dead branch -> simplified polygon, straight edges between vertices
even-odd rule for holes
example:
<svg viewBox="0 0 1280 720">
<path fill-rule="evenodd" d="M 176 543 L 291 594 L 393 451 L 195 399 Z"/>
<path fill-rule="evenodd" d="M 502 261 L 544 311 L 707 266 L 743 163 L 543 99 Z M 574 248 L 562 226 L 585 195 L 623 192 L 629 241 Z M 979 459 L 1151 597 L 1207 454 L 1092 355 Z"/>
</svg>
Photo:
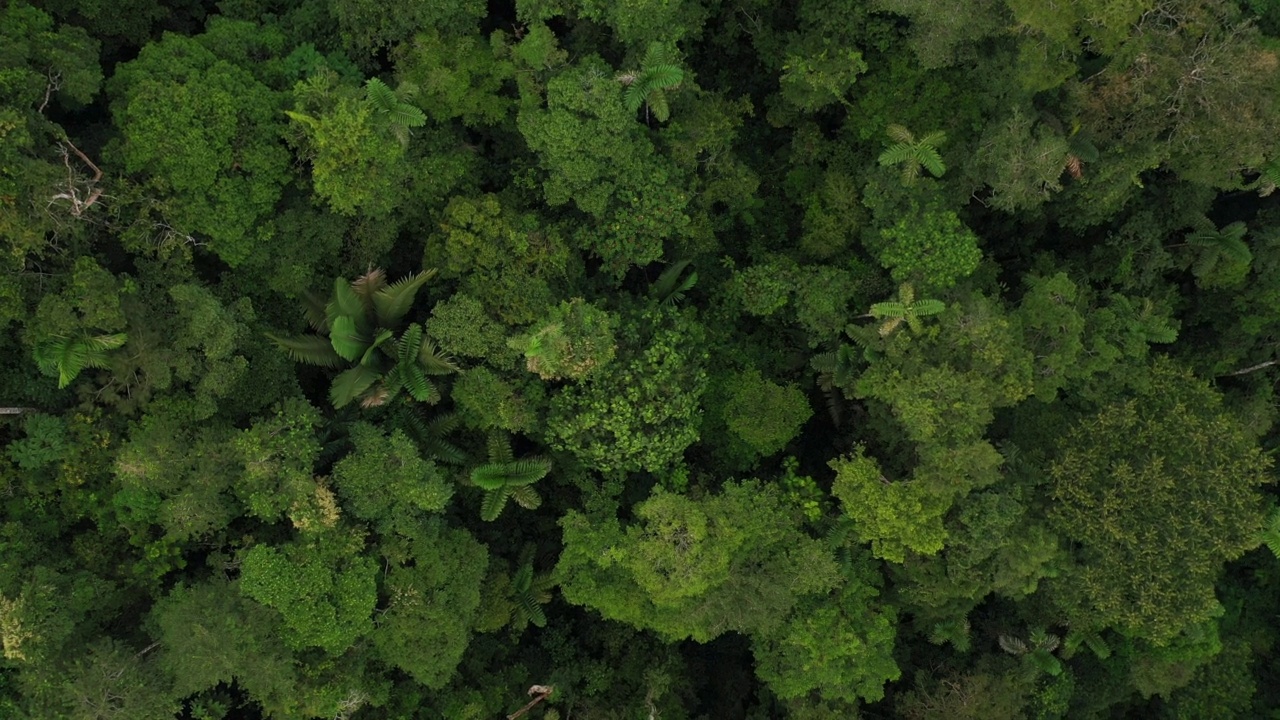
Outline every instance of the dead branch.
<svg viewBox="0 0 1280 720">
<path fill-rule="evenodd" d="M 51 196 L 50 205 L 59 200 L 68 200 L 71 206 L 71 214 L 76 217 L 80 217 L 84 211 L 96 203 L 103 193 L 101 188 L 95 187 L 97 182 L 103 177 L 102 170 L 74 145 L 68 137 L 59 146 L 67 172 L 67 191 Z M 71 167 L 69 149 L 87 166 L 93 171 L 93 177 L 84 183 L 87 194 L 87 198 L 81 199 L 75 170 Z"/>
<path fill-rule="evenodd" d="M 516 712 L 507 716 L 507 720 L 515 720 L 525 714 L 540 702 L 544 700 L 554 692 L 554 686 L 533 685 L 527 691 L 529 695 L 536 697 Z"/>
</svg>

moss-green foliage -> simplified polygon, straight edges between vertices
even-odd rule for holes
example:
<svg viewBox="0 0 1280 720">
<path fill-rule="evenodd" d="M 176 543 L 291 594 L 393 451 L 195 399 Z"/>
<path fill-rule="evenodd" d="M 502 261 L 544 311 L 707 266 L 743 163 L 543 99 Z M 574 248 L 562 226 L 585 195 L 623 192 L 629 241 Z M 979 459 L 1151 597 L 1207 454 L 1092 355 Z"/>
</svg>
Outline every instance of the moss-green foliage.
<svg viewBox="0 0 1280 720">
<path fill-rule="evenodd" d="M 673 639 L 689 637 L 705 642 L 727 631 L 768 634 L 777 630 L 802 596 L 825 592 L 837 583 L 837 568 L 828 550 L 799 531 L 792 509 L 781 503 L 778 491 L 754 481 L 725 485 L 722 493 L 699 500 L 660 491 L 636 507 L 638 523 L 623 529 L 615 519 L 596 520 L 572 511 L 563 520 L 566 547 L 558 567 L 567 600 L 592 607 L 608 618 L 653 630 Z"/>
<path fill-rule="evenodd" d="M 578 380 L 602 371 L 615 356 L 616 348 L 613 327 L 617 321 L 611 314 L 579 298 L 559 305 L 528 334 L 513 338 L 510 345 L 524 353 L 527 369 L 545 380 L 566 379 Z"/>
<path fill-rule="evenodd" d="M 429 459 L 422 458 L 418 449 L 403 432 L 395 431 L 388 435 L 371 425 L 362 423 L 352 427 L 350 436 L 355 449 L 335 465 L 332 478 L 343 507 L 362 520 L 389 522 L 393 525 L 412 526 L 415 517 L 422 512 L 435 512 L 444 508 L 453 493 L 452 485 L 442 476 L 442 471 Z"/>
<path fill-rule="evenodd" d="M 794 385 L 782 386 L 765 379 L 758 370 L 751 370 L 738 375 L 730 390 L 730 396 L 725 411 L 728 428 L 761 455 L 771 455 L 783 449 L 798 433 L 801 426 L 812 416 L 812 409 L 803 393 Z"/>
<path fill-rule="evenodd" d="M 398 564 L 389 571 L 383 581 L 383 593 L 390 599 L 371 638 L 382 660 L 408 673 L 418 682 L 432 688 L 440 688 L 450 679 L 470 639 L 472 622 L 482 601 L 481 586 L 488 560 L 486 549 L 463 530 L 436 529 L 414 539 L 412 564 Z"/>
<path fill-rule="evenodd" d="M 358 534 L 337 530 L 290 541 L 282 546 L 256 545 L 245 553 L 241 563 L 240 589 L 245 596 L 280 613 L 284 641 L 292 648 L 318 647 L 333 655 L 340 654 L 372 629 L 371 616 L 376 601 L 375 562 L 361 553 L 365 543 Z"/>
<path fill-rule="evenodd" d="M 916 215 L 900 219 L 895 225 L 881 230 L 883 249 L 879 251 L 879 258 L 895 279 L 901 281 L 917 281 L 929 289 L 946 289 L 975 271 L 982 257 L 977 236 L 963 224 L 953 212 L 926 209 Z"/>
<path fill-rule="evenodd" d="M 1272 491 L 1280 364 L 1280 149 L 1280 16 L 1262 0 L 733 0 L 216 0 L 10 0 L 0 3 L 0 718 L 29 719 L 687 718 L 1085 719 L 1279 717 L 1280 513 Z"/>
<path fill-rule="evenodd" d="M 1255 546 L 1265 510 L 1257 488 L 1273 479 L 1266 472 L 1271 464 L 1235 419 L 1223 412 L 1220 395 L 1168 361 L 1158 361 L 1130 399 L 1115 401 L 1071 430 L 1051 468 L 1055 504 L 1048 516 L 1055 529 L 1079 544 L 1069 582 L 1055 589 L 1066 610 L 1090 625 L 1115 627 L 1128 634 L 1162 644 L 1190 626 L 1209 620 L 1218 606 L 1212 585 L 1223 564 Z M 1174 525 L 1161 519 L 1173 515 L 1181 519 Z"/>
<path fill-rule="evenodd" d="M 616 359 L 599 373 L 566 387 L 552 397 L 545 430 L 548 443 L 554 448 L 568 452 L 591 469 L 602 471 L 631 470 L 663 471 L 673 466 L 688 447 L 698 439 L 701 396 L 705 388 L 704 351 L 698 348 L 702 330 L 691 314 L 661 307 L 631 313 L 622 319 L 617 333 L 618 351 Z"/>
<path fill-rule="evenodd" d="M 109 91 L 116 100 L 111 109 L 122 136 L 116 150 L 124 172 L 133 174 L 155 194 L 170 199 L 155 212 L 178 238 L 192 237 L 191 242 L 204 242 L 227 263 L 234 266 L 246 260 L 257 243 L 269 241 L 273 232 L 268 217 L 288 177 L 288 150 L 282 146 L 281 96 L 257 80 L 248 69 L 223 60 L 194 39 L 170 34 L 162 42 L 149 44 L 136 59 L 122 65 L 110 81 Z"/>
</svg>

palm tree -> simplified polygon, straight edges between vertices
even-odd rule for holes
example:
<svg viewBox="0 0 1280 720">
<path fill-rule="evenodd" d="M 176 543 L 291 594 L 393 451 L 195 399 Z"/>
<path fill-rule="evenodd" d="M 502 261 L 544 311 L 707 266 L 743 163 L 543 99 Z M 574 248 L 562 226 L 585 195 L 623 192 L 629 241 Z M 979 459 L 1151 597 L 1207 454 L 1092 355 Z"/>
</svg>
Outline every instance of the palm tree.
<svg viewBox="0 0 1280 720">
<path fill-rule="evenodd" d="M 64 388 L 72 382 L 84 368 L 105 368 L 107 364 L 107 353 L 123 346 L 127 339 L 127 334 L 122 333 L 90 335 L 86 333 L 74 336 L 55 336 L 36 345 L 34 349 L 34 357 L 41 372 L 46 375 L 58 377 L 58 388 Z"/>
<path fill-rule="evenodd" d="M 330 400 L 338 409 L 358 399 L 365 408 L 384 404 L 403 391 L 417 401 L 433 403 L 440 399 L 439 392 L 426 376 L 455 372 L 457 366 L 432 343 L 424 339 L 421 325 L 412 324 L 397 338 L 395 334 L 412 304 L 419 288 L 435 275 L 432 269 L 388 284 L 381 269 L 372 269 L 354 281 L 336 279 L 331 297 L 327 303 L 312 295 L 306 297 L 305 312 L 315 334 L 284 338 L 271 334 L 267 335 L 294 360 L 322 367 L 337 368 L 349 363 L 355 363 L 335 377 L 331 385 Z"/>
<path fill-rule="evenodd" d="M 683 79 L 684 73 L 675 60 L 674 54 L 663 42 L 655 41 L 648 46 L 639 71 L 619 74 L 616 79 L 627 87 L 623 100 L 628 110 L 635 113 L 643 104 L 659 122 L 665 122 L 669 116 L 669 107 L 665 91 L 677 87 Z"/>
<path fill-rule="evenodd" d="M 934 177 L 941 177 L 947 169 L 937 148 L 945 141 L 946 137 L 943 131 L 932 132 L 917 140 L 911 132 L 901 125 L 892 124 L 887 127 L 887 134 L 894 143 L 880 155 L 878 161 L 881 166 L 900 165 L 904 184 L 911 184 L 919 177 L 922 167 L 929 170 Z"/>
<path fill-rule="evenodd" d="M 489 441 L 489 463 L 472 469 L 471 482 L 485 492 L 481 507 L 481 516 L 484 521 L 492 521 L 499 517 L 509 497 L 526 509 L 535 509 L 541 505 L 541 496 L 530 486 L 550 473 L 552 465 L 549 460 L 538 457 L 517 459 L 513 456 L 509 438 L 502 434 L 494 434 Z"/>
<path fill-rule="evenodd" d="M 911 284 L 903 282 L 899 287 L 898 300 L 873 304 L 867 316 L 884 320 L 879 330 L 880 337 L 886 337 L 904 323 L 914 332 L 921 332 L 923 326 L 919 318 L 940 313 L 945 309 L 945 304 L 935 299 L 915 299 L 915 291 Z"/>
<path fill-rule="evenodd" d="M 1002 634 L 998 637 L 999 646 L 1007 653 L 1022 658 L 1027 665 L 1053 676 L 1061 675 L 1062 665 L 1058 658 L 1052 654 L 1060 645 L 1060 637 L 1042 629 L 1033 629 L 1026 641 L 1012 635 Z"/>
</svg>

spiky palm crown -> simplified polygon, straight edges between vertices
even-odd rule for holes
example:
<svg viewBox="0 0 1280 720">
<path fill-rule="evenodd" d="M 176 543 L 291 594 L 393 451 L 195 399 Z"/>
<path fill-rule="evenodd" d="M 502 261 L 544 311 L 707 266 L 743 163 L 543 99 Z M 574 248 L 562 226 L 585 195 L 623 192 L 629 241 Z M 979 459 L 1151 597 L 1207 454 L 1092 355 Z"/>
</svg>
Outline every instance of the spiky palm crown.
<svg viewBox="0 0 1280 720">
<path fill-rule="evenodd" d="M 418 401 L 432 403 L 440 399 L 439 392 L 427 377 L 457 371 L 453 361 L 424 337 L 421 326 L 412 323 L 397 339 L 395 334 L 412 305 L 418 289 L 434 276 L 435 270 L 424 271 L 389 284 L 382 269 L 372 269 L 354 281 L 336 279 L 328 302 L 309 294 L 304 302 L 304 312 L 316 334 L 288 337 L 267 335 L 295 361 L 332 369 L 355 363 L 334 378 L 329 396 L 335 407 L 342 407 L 358 399 L 363 407 L 383 405 L 403 391 Z"/>
</svg>

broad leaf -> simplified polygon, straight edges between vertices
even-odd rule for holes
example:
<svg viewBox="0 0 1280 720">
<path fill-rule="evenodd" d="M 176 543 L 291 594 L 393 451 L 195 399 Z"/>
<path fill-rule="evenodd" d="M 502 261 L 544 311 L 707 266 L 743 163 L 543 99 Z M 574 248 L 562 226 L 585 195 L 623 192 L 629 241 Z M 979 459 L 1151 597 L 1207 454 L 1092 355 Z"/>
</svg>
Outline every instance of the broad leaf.
<svg viewBox="0 0 1280 720">
<path fill-rule="evenodd" d="M 358 330 L 356 320 L 348 315 L 338 315 L 331 320 L 330 343 L 336 353 L 348 361 L 354 362 L 360 359 L 372 341 Z"/>
</svg>

